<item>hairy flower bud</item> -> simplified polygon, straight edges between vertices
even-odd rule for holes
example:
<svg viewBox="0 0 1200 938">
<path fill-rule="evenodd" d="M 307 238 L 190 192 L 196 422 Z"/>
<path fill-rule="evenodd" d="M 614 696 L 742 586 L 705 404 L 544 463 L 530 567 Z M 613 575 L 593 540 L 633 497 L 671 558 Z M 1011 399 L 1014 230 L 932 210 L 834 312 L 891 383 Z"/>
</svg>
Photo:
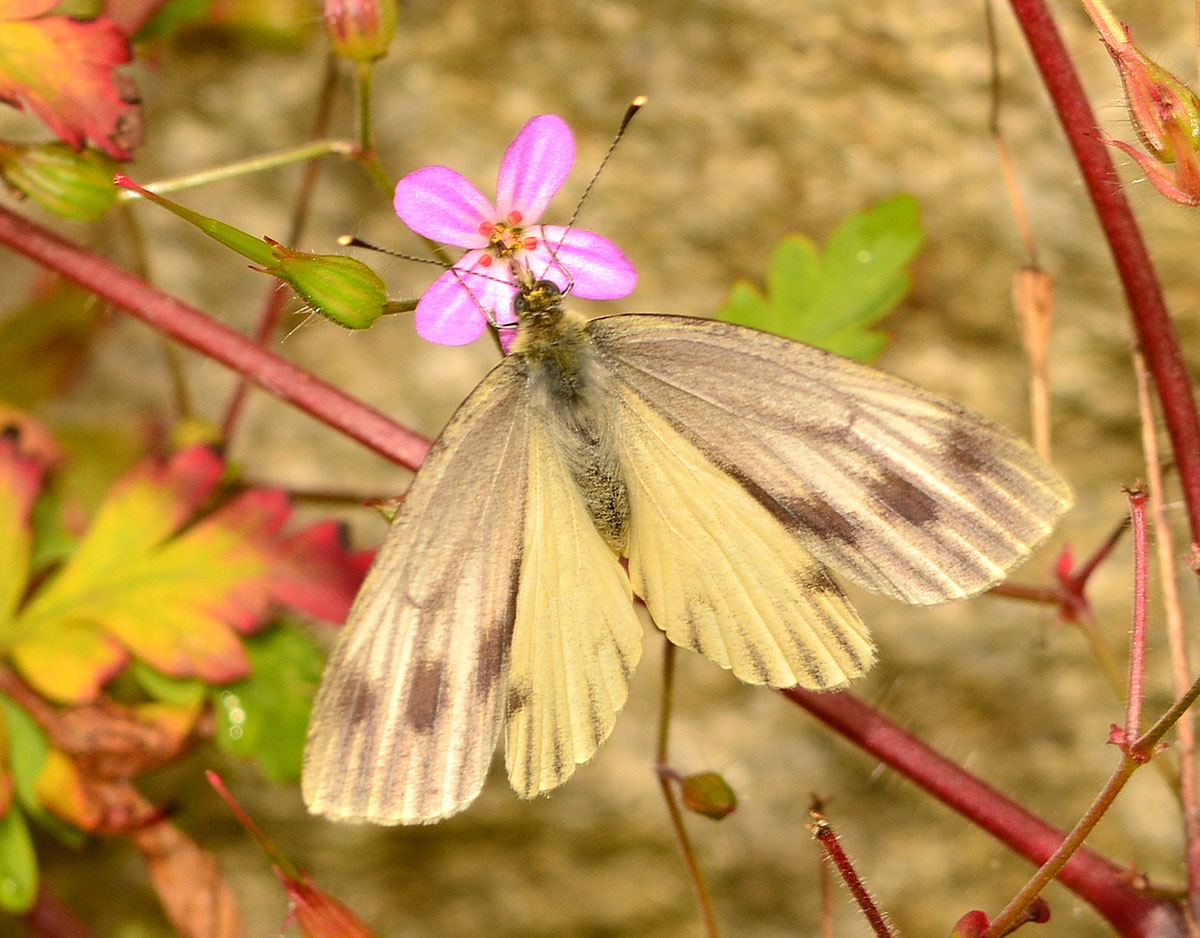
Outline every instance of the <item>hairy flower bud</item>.
<svg viewBox="0 0 1200 938">
<path fill-rule="evenodd" d="M 1200 97 L 1175 76 L 1152 60 L 1133 44 L 1128 28 L 1120 22 L 1101 0 L 1084 0 L 1084 4 L 1116 65 L 1124 87 L 1131 120 L 1146 153 L 1123 142 L 1106 138 L 1106 142 L 1134 158 L 1150 180 L 1163 195 L 1181 204 L 1200 205 Z"/>
<path fill-rule="evenodd" d="M 314 311 L 347 328 L 357 329 L 370 327 L 384 311 L 387 303 L 386 287 L 380 277 L 370 268 L 356 259 L 341 255 L 318 255 L 295 251 L 267 238 L 274 249 L 275 262 L 261 269 L 290 284 L 300 296 L 310 304 Z"/>
</svg>

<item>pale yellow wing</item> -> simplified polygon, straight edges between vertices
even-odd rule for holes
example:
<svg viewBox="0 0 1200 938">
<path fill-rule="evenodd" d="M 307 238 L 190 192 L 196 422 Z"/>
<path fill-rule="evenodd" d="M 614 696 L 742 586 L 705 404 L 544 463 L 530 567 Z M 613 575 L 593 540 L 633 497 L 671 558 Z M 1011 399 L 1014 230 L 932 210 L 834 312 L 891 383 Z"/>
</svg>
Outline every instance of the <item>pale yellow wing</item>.
<svg viewBox="0 0 1200 938">
<path fill-rule="evenodd" d="M 573 774 L 576 766 L 590 759 L 611 731 L 627 695 L 627 681 L 641 657 L 641 626 L 634 611 L 629 581 L 612 549 L 605 543 L 592 522 L 562 454 L 549 430 L 535 420 L 531 427 L 523 558 L 511 649 L 506 725 L 506 763 L 512 787 L 525 799 L 558 786 Z"/>
<path fill-rule="evenodd" d="M 731 476 L 719 468 L 631 390 L 618 384 L 614 391 L 617 437 L 630 496 L 629 567 L 634 589 L 645 600 L 653 618 L 674 643 L 697 651 L 746 682 L 782 687 L 828 688 L 841 685 L 865 671 L 875 657 L 867 630 L 827 572 L 768 511 Z"/>
<path fill-rule="evenodd" d="M 476 797 L 486 777 L 501 729 L 523 540 L 529 425 L 525 375 L 511 358 L 495 368 L 458 410 L 429 453 L 381 547 L 329 661 L 314 705 L 303 766 L 302 791 L 309 810 L 333 818 L 389 824 L 431 822 L 458 812 Z"/>
<path fill-rule="evenodd" d="M 593 320 L 587 328 L 603 361 L 618 383 L 633 393 L 791 532 L 817 560 L 865 587 L 914 603 L 932 603 L 974 594 L 998 582 L 1044 538 L 1071 503 L 1070 491 L 1055 472 L 1018 438 L 951 401 L 872 368 L 776 336 L 720 322 L 668 316 L 626 315 Z"/>
</svg>

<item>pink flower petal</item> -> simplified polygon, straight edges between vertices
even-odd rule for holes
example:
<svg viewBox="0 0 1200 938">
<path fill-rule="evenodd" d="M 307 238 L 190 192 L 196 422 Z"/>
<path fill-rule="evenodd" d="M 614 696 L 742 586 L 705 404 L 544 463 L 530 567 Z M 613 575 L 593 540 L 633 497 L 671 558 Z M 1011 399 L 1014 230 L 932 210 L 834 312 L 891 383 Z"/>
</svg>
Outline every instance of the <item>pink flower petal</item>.
<svg viewBox="0 0 1200 938">
<path fill-rule="evenodd" d="M 438 344 L 453 346 L 469 344 L 480 337 L 487 325 L 471 293 L 465 289 L 454 270 L 448 270 L 432 284 L 419 301 L 414 314 L 416 331 L 423 339 Z"/>
<path fill-rule="evenodd" d="M 529 120 L 506 150 L 498 175 L 496 210 L 496 220 L 506 219 L 510 211 L 520 212 L 522 225 L 536 224 L 568 175 L 574 159 L 574 141 L 572 132 L 563 120 L 555 115 L 542 115 Z"/>
<path fill-rule="evenodd" d="M 575 228 L 569 229 L 558 226 L 542 226 L 527 232 L 540 238 L 539 249 L 529 254 L 531 273 L 536 277 L 550 279 L 562 287 L 567 285 L 561 271 L 569 275 L 571 292 L 582 299 L 613 299 L 626 296 L 632 292 L 637 280 L 636 269 L 620 250 L 608 239 L 587 230 Z"/>
<path fill-rule="evenodd" d="M 427 166 L 408 174 L 396 184 L 394 207 L 401 220 L 418 234 L 441 243 L 472 249 L 484 248 L 489 240 L 479 232 L 480 223 L 493 221 L 496 216 L 494 208 L 472 184 L 458 173 L 444 166 Z"/>
<path fill-rule="evenodd" d="M 486 328 L 488 315 L 495 323 L 514 323 L 516 318 L 512 303 L 516 291 L 511 271 L 507 266 L 494 264 L 483 266 L 479 262 L 488 255 L 480 251 L 471 251 L 451 269 L 438 278 L 422 296 L 415 311 L 415 323 L 418 334 L 428 341 L 445 345 L 464 345 L 477 340 Z"/>
</svg>

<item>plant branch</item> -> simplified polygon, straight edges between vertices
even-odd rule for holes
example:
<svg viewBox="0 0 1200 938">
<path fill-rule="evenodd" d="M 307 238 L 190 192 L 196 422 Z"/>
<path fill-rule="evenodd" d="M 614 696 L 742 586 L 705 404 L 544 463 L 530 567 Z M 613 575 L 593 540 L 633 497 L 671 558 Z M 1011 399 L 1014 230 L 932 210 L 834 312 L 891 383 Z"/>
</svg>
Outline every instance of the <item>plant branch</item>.
<svg viewBox="0 0 1200 938">
<path fill-rule="evenodd" d="M 846 692 L 820 693 L 793 687 L 782 694 L 827 724 L 839 734 L 877 758 L 1038 866 L 1052 857 L 1065 838 L 1064 832 L 1051 826 L 941 754 L 862 701 Z M 1186 935 L 1180 910 L 1174 903 L 1134 889 L 1129 871 L 1085 847 L 1077 851 L 1058 873 L 1057 880 L 1095 908 L 1121 934 L 1130 938 L 1163 938 Z M 1178 715 L 1177 704 L 1168 712 Z"/>
<path fill-rule="evenodd" d="M 63 275 L 185 345 L 250 378 L 255 384 L 389 459 L 412 470 L 420 466 L 430 442 L 299 367 L 263 349 L 250 340 L 173 297 L 158 290 L 127 271 L 0 206 L 0 243 Z"/>
<path fill-rule="evenodd" d="M 1064 129 L 1111 250 L 1126 295 L 1137 339 L 1153 376 L 1181 480 L 1193 544 L 1200 544 L 1200 427 L 1193 390 L 1156 273 L 1077 74 L 1044 0 L 1010 0 Z"/>
</svg>

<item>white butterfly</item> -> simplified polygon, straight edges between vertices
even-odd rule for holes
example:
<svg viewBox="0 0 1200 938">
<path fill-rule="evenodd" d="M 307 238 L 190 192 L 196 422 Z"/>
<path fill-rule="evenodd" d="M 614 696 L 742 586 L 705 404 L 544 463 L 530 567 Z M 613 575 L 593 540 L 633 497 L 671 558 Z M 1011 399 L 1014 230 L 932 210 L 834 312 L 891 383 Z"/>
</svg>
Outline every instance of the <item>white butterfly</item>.
<svg viewBox="0 0 1200 938">
<path fill-rule="evenodd" d="M 562 784 L 609 736 L 641 653 L 642 630 L 631 602 L 636 592 L 670 641 L 700 653 L 746 682 L 777 687 L 835 688 L 866 671 L 875 655 L 868 631 L 829 573 L 831 569 L 866 588 L 918 605 L 965 597 L 995 585 L 1045 537 L 1072 500 L 1065 483 L 1026 444 L 981 417 L 937 395 L 868 367 L 774 335 L 720 322 L 664 315 L 620 315 L 588 321 L 565 310 L 558 287 L 541 280 L 519 294 L 517 344 L 457 410 L 422 466 L 351 611 L 316 698 L 305 758 L 302 793 L 311 811 L 334 818 L 390 824 L 431 822 L 457 813 L 478 795 L 503 732 L 509 780 L 526 799 Z"/>
</svg>

